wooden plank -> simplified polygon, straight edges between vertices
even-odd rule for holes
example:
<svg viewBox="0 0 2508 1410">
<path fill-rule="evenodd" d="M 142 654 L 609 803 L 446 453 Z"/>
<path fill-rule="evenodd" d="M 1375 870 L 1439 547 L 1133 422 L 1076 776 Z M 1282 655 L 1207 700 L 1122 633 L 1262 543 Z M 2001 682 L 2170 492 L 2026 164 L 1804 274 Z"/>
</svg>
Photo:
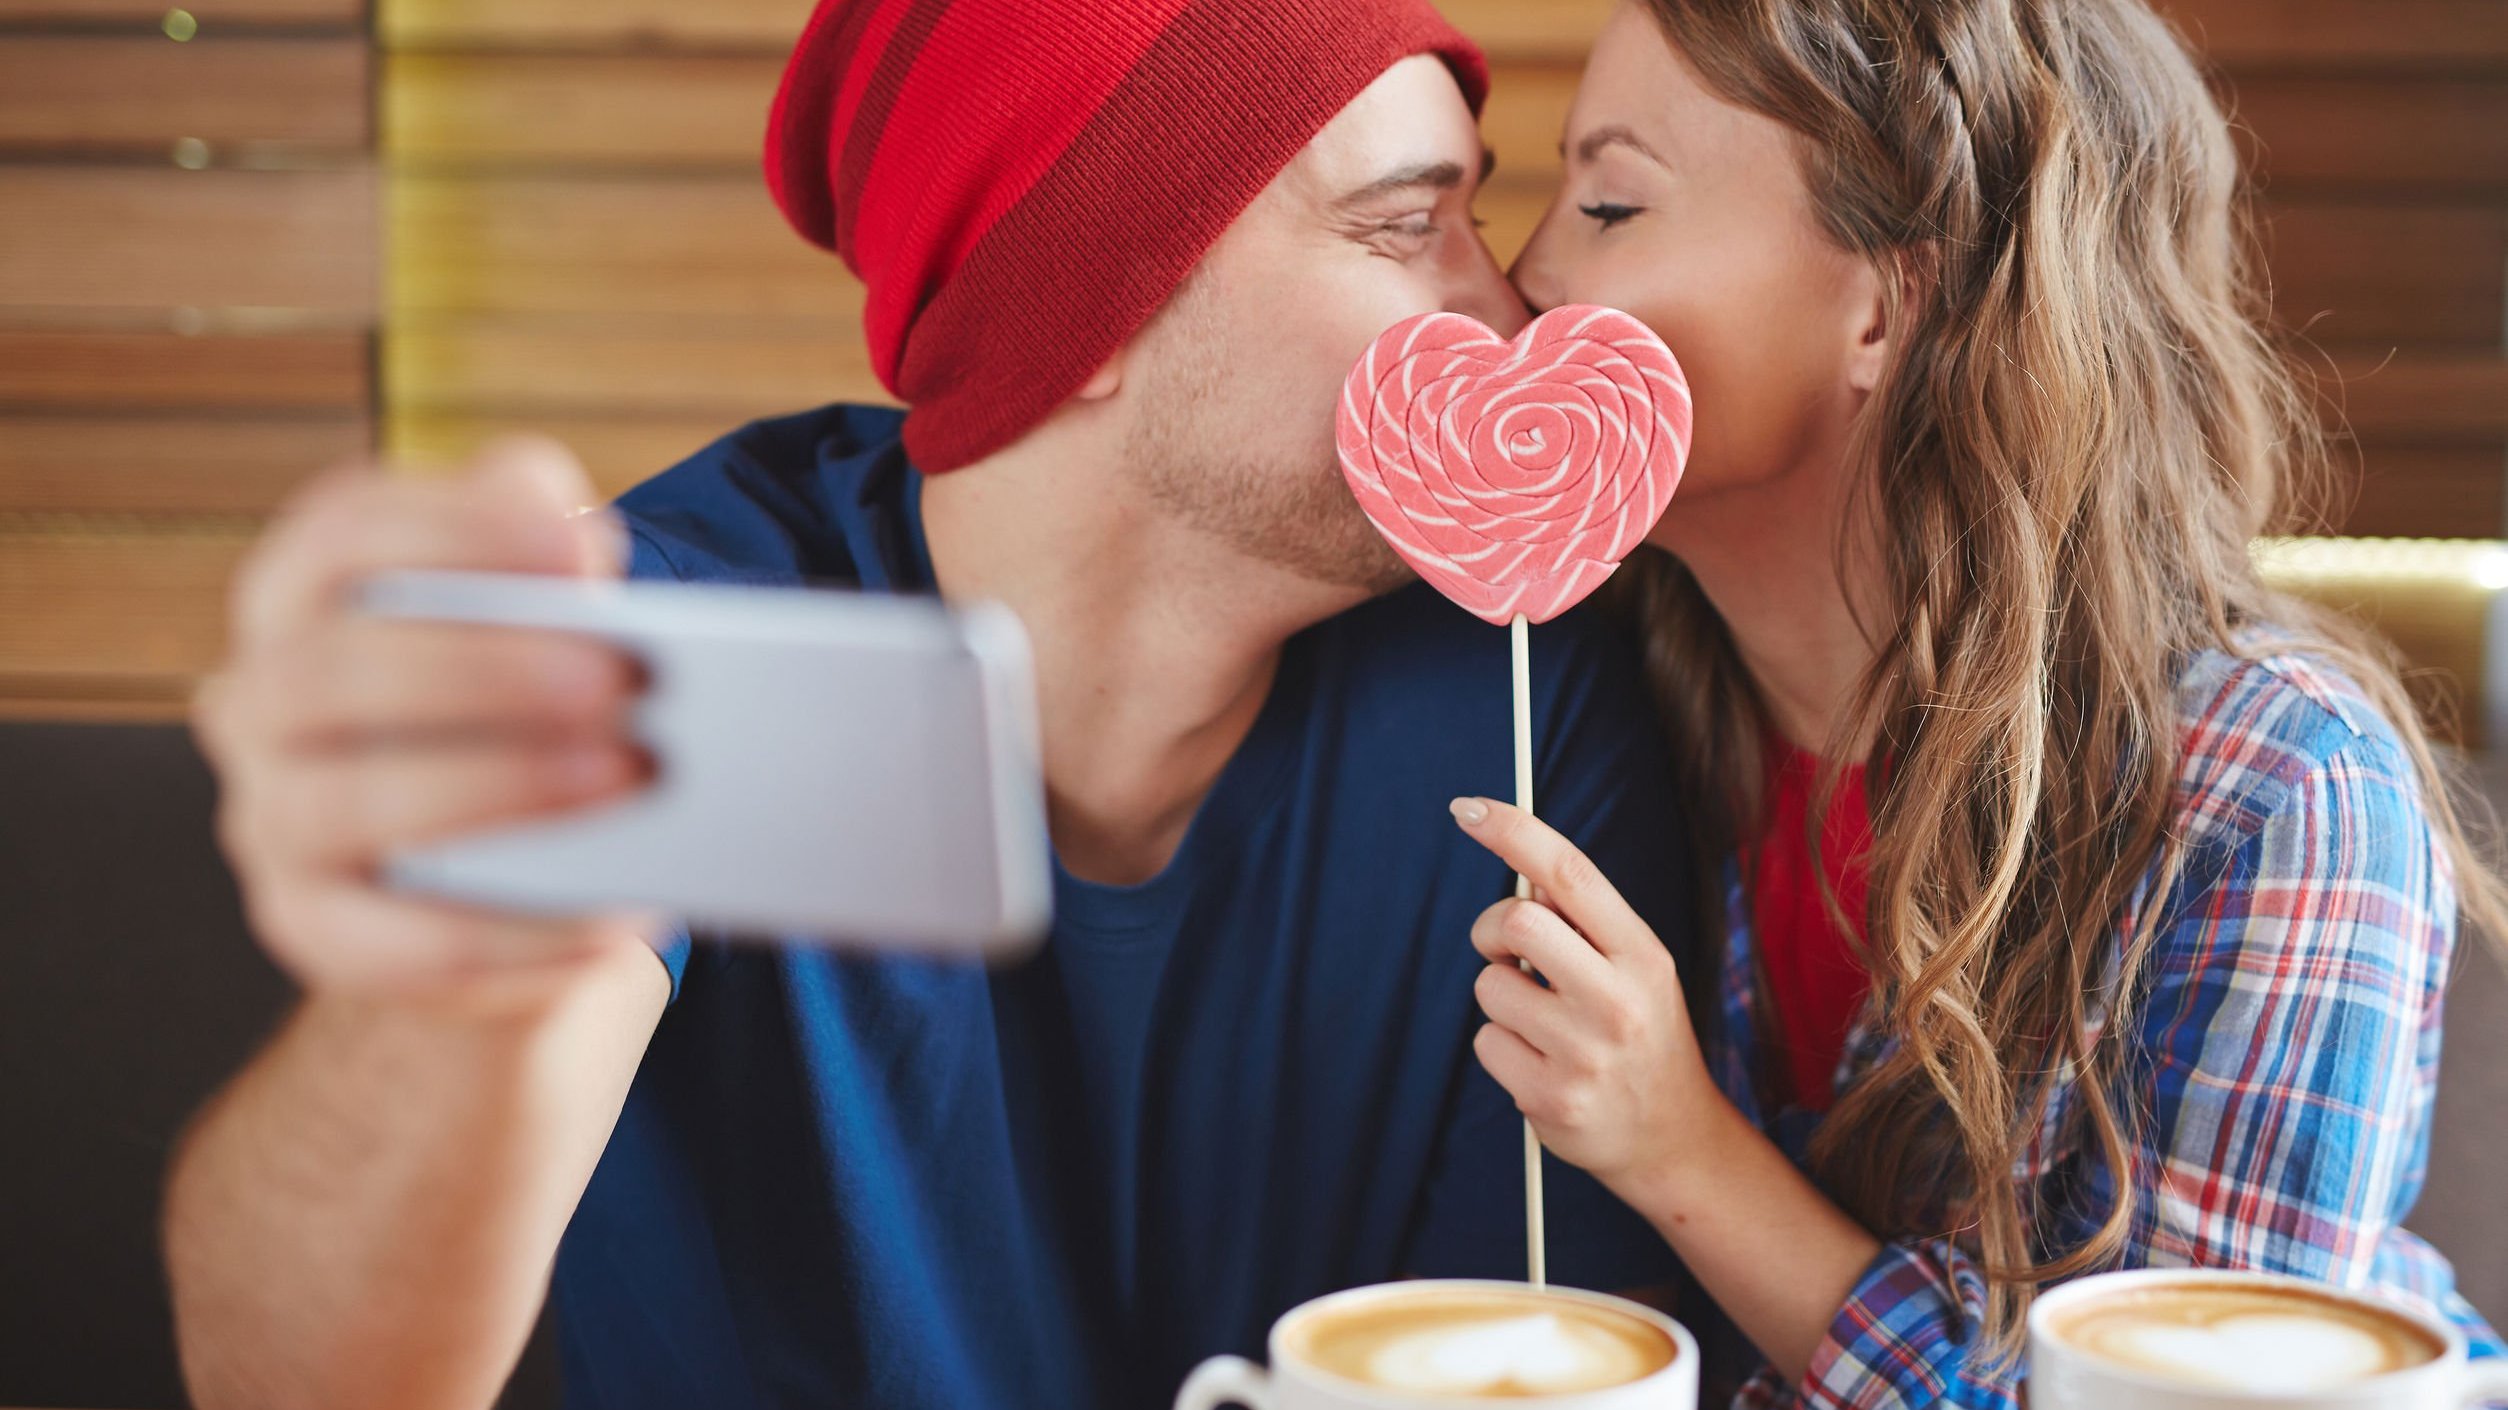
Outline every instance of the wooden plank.
<svg viewBox="0 0 2508 1410">
<path fill-rule="evenodd" d="M 2467 66 L 2508 61 L 2508 9 L 2494 0 L 2158 0 L 2158 5 L 2212 62 L 2234 68 L 2316 65 L 2342 68 Z M 1581 63 L 1612 7 L 1611 0 L 1439 0 L 1441 10 L 1499 60 L 1528 59 Z"/>
<path fill-rule="evenodd" d="M 89 310 L 233 307 L 286 308 L 357 317 L 370 316 L 375 303 L 377 225 L 373 175 L 368 171 L 200 171 L 29 166 L 0 168 L 0 303 Z"/>
<path fill-rule="evenodd" d="M 601 163 L 713 164 L 747 173 L 755 170 L 766 111 L 782 68 L 779 56 L 456 52 L 397 53 L 386 59 L 384 145 L 396 160 L 486 165 Z M 1579 80 L 1577 68 L 1558 64 L 1512 63 L 1498 70 L 1483 128 L 1504 172 L 1517 176 L 1555 173 L 1563 121 Z"/>
<path fill-rule="evenodd" d="M 2483 76 L 2263 73 L 2239 77 L 2226 87 L 2249 169 L 2282 200 L 2319 188 L 2432 192 L 2442 196 L 2508 192 L 2508 73 Z M 1573 64 L 1504 61 L 1497 66 L 1482 130 L 1509 179 L 1554 179 L 1559 166 L 1558 143 L 1581 76 Z"/>
<path fill-rule="evenodd" d="M 2408 206 L 2359 203 L 2290 202 L 2269 207 L 2267 239 L 2277 318 L 2289 327 L 2306 329 L 2320 343 L 2394 344 L 2482 348 L 2499 347 L 2508 303 L 2508 210 L 2482 205 Z M 1514 260 L 1553 201 L 1552 185 L 1503 175 L 1499 178 L 1477 203 L 1487 241 L 1503 262 Z"/>
<path fill-rule="evenodd" d="M 594 176 L 435 173 L 393 182 L 393 293 L 396 314 L 544 313 L 854 320 L 859 314 L 859 291 L 837 262 L 789 233 L 750 173 Z M 2325 342 L 2497 346 L 2508 292 L 2508 211 L 2486 206 L 2391 207 L 2367 204 L 2291 203 L 2273 208 L 2272 252 L 2279 316 Z M 1511 259 L 1553 200 L 1549 183 L 1502 176 L 1479 202 L 1492 248 Z"/>
<path fill-rule="evenodd" d="M 409 412 L 393 415 L 384 432 L 388 451 L 396 459 L 424 470 L 455 467 L 490 441 L 516 434 L 551 436 L 566 444 L 581 460 L 591 478 L 606 496 L 615 496 L 675 464 L 737 428 L 737 419 L 714 417 L 646 417 L 633 414 L 500 416 L 444 412 Z"/>
<path fill-rule="evenodd" d="M 2508 358 L 2496 353 L 2454 354 L 2404 354 L 2385 357 L 2351 356 L 2338 359 L 2320 389 L 2350 430 L 2368 444 L 2384 440 L 2446 441 L 2499 443 L 2508 439 Z"/>
<path fill-rule="evenodd" d="M 2508 60 L 2508 7 L 2495 0 L 2159 0 L 2158 8 L 2169 15 L 2212 62 L 2234 68 L 2317 64 L 2337 68 L 2491 65 Z"/>
<path fill-rule="evenodd" d="M 1497 158 L 1497 174 L 1508 182 L 1555 182 L 1561 166 L 1559 146 L 1581 74 L 1576 67 L 1552 64 L 1517 63 L 1500 66 L 1493 76 L 1493 85 L 1482 123 L 1484 140 Z"/>
<path fill-rule="evenodd" d="M 2508 194 L 2508 72 L 2484 77 L 2359 75 L 2258 75 L 2237 79 L 2231 103 L 2251 168 L 2278 200 L 2314 187 Z"/>
<path fill-rule="evenodd" d="M 789 47 L 811 11 L 809 0 L 710 0 L 700 7 L 668 0 L 380 0 L 376 22 L 387 43 L 398 46 L 461 47 L 617 45 L 651 47 L 742 47 L 779 52 Z M 1497 57 L 1581 62 L 1612 5 L 1612 0 L 1440 0 L 1440 9 Z"/>
<path fill-rule="evenodd" d="M 0 512 L 263 513 L 273 510 L 298 483 L 330 464 L 369 453 L 374 441 L 371 423 L 362 415 L 291 417 L 19 415 L 0 416 Z"/>
<path fill-rule="evenodd" d="M 2357 536 L 2442 537 L 2470 534 L 2490 536 L 2508 532 L 2508 445 L 2495 440 L 2489 443 L 2372 445 L 2344 457 L 2331 526 L 2333 532 Z"/>
<path fill-rule="evenodd" d="M 443 313 L 569 313 L 858 321 L 859 288 L 835 257 L 808 244 L 785 225 L 755 173 L 634 177 L 411 175 L 390 183 L 390 287 L 394 318 Z"/>
<path fill-rule="evenodd" d="M 2478 63 L 2508 59 L 2508 13 L 2494 0 L 2162 0 L 2162 6 L 2214 61 L 2234 66 L 2325 64 L 2347 67 Z M 701 6 L 674 0 L 380 0 L 378 29 L 391 45 L 464 46 L 610 45 L 785 49 L 798 33 L 811 8 L 809 0 L 710 0 Z M 1498 57 L 1581 62 L 1612 0 L 1441 0 L 1441 9 Z M 0 0 L 0 15 L 91 9 L 148 19 L 162 12 L 127 0 Z M 338 9 L 340 0 L 205 0 L 191 8 L 207 21 L 222 9 Z"/>
<path fill-rule="evenodd" d="M 2481 511 L 2473 532 L 2490 532 L 2500 519 L 2485 508 L 2499 503 L 2508 448 L 2508 358 L 2423 356 L 2377 360 L 2344 358 L 2324 375 L 2330 421 L 2368 442 L 2371 474 L 2359 504 L 2374 509 L 2375 522 L 2390 526 L 2417 512 L 2417 497 L 2437 486 L 2421 532 L 2466 533 L 2465 505 Z M 802 396 L 704 414 L 652 414 L 630 397 L 591 414 L 553 399 L 546 410 L 397 406 L 385 438 L 393 453 L 437 460 L 456 460 L 497 435 L 537 430 L 581 443 L 605 484 L 628 485 L 748 417 L 838 400 L 880 402 L 888 399 L 875 387 L 833 383 L 823 388 L 791 387 Z M 2337 523 L 2354 524 L 2360 510 L 2337 503 Z"/>
<path fill-rule="evenodd" d="M 1613 0 L 1437 0 L 1438 7 L 1450 21 L 1482 45 L 1494 61 L 1533 60 L 1565 63 L 1581 67 L 1595 37 L 1613 10 Z"/>
<path fill-rule="evenodd" d="M 727 423 L 834 401 L 881 398 L 858 324 L 831 321 L 820 326 L 693 332 L 473 320 L 395 328 L 385 337 L 384 358 L 386 397 L 393 408 L 525 413 L 631 410 L 645 416 L 722 417 Z"/>
<path fill-rule="evenodd" d="M 860 291 L 834 260 L 786 231 L 752 176 L 578 177 L 418 176 L 395 183 L 394 295 L 397 314 L 524 313 L 855 321 Z M 2279 317 L 2325 343 L 2496 347 L 2508 294 L 2508 211 L 2479 206 L 2413 207 L 2307 203 L 2275 207 L 2270 238 Z M 1480 202 L 1493 248 L 1511 258 L 1552 200 L 1548 185 L 1501 181 Z"/>
<path fill-rule="evenodd" d="M 397 47 L 481 47 L 592 46 L 741 48 L 782 51 L 790 48 L 814 8 L 810 0 L 581 0 L 377 0 L 376 29 L 387 45 Z"/>
<path fill-rule="evenodd" d="M 1556 182 L 1514 172 L 1502 157 L 1496 178 L 1484 188 L 1475 204 L 1475 213 L 1482 223 L 1482 236 L 1502 265 L 1511 264 L 1521 252 L 1557 196 Z"/>
<path fill-rule="evenodd" d="M 196 19 L 202 34 L 214 36 L 229 25 L 358 28 L 365 23 L 366 0 L 185 0 L 181 7 Z M 0 0 L 0 22 L 128 26 L 156 30 L 173 7 L 165 0 Z"/>
<path fill-rule="evenodd" d="M 384 145 L 397 161 L 481 163 L 547 162 L 712 163 L 754 172 L 782 60 L 772 56 L 462 53 L 396 53 L 385 60 Z"/>
<path fill-rule="evenodd" d="M 2436 344 L 2497 348 L 2502 340 L 2503 309 L 2508 307 L 2508 210 L 2490 206 L 2394 206 L 2370 204 L 2292 203 L 2271 207 L 2267 240 L 2278 319 L 2288 326 L 2307 329 L 2320 342 Z"/>
<path fill-rule="evenodd" d="M 216 148 L 233 144 L 280 143 L 318 148 L 361 150 L 369 141 L 368 46 L 359 38 L 205 38 L 179 45 L 159 36 L 0 34 L 0 150 L 164 151 L 179 139 L 194 139 Z"/>
<path fill-rule="evenodd" d="M 29 531 L 0 523 L 0 692 L 21 699 L 52 696 L 180 699 L 222 653 L 228 582 L 253 539 L 248 528 L 134 533 Z"/>
<path fill-rule="evenodd" d="M 0 407 L 66 410 L 216 409 L 240 411 L 353 410 L 364 407 L 370 394 L 370 343 L 363 334 L 325 333 L 242 336 L 0 329 Z"/>
<path fill-rule="evenodd" d="M 185 694 L 170 689 L 115 696 L 116 682 L 51 676 L 28 677 L 0 674 L 0 721 L 99 724 L 181 724 L 189 718 L 189 701 Z"/>
</svg>

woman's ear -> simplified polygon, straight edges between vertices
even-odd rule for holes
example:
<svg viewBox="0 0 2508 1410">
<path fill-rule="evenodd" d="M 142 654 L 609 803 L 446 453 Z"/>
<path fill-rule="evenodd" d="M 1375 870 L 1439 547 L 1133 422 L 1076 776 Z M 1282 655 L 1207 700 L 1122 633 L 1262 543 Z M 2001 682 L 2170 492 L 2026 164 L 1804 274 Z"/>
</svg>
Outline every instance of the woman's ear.
<svg viewBox="0 0 2508 1410">
<path fill-rule="evenodd" d="M 1915 252 L 1906 250 L 1877 262 L 1860 264 L 1851 295 L 1856 321 L 1855 340 L 1848 357 L 1848 381 L 1857 393 L 1868 395 L 1875 391 L 1897 355 L 1897 344 L 1920 299 L 1924 282 L 1923 259 Z"/>
</svg>

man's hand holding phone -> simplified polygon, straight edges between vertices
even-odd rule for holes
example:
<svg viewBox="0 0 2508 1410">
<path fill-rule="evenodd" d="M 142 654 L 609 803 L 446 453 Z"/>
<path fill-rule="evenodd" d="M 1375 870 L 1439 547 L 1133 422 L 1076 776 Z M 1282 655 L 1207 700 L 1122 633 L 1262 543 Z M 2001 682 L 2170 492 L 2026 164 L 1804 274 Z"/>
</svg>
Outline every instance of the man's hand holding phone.
<svg viewBox="0 0 2508 1410">
<path fill-rule="evenodd" d="M 658 922 L 634 916 L 526 917 L 388 890 L 379 877 L 386 855 L 485 828 L 559 815 L 633 794 L 649 767 L 630 726 L 641 670 L 627 654 L 585 635 L 373 618 L 354 609 L 356 587 L 374 573 L 397 569 L 487 570 L 581 578 L 618 578 L 624 570 L 623 538 L 612 514 L 581 512 L 599 497 L 573 458 L 551 442 L 514 440 L 494 447 L 454 478 L 420 478 L 364 467 L 334 471 L 300 491 L 239 573 L 232 601 L 229 657 L 195 701 L 195 732 L 222 780 L 218 827 L 256 932 L 275 960 L 313 991 L 507 1005 L 544 1000 L 603 953 L 644 943 Z"/>
</svg>

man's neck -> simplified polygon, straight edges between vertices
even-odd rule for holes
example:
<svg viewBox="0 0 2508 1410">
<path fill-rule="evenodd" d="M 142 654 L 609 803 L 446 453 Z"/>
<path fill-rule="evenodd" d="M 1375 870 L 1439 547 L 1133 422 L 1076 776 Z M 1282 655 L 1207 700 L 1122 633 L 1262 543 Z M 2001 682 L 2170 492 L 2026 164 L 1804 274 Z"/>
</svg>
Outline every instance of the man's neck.
<svg viewBox="0 0 2508 1410">
<path fill-rule="evenodd" d="M 1353 591 L 1320 587 L 1272 565 L 1255 562 L 1163 518 L 1105 466 L 1033 452 L 1007 455 L 924 483 L 922 517 L 941 592 L 952 600 L 989 599 L 1010 606 L 1028 627 L 1036 658 L 1050 819 L 1058 856 L 1075 876 L 1110 884 L 1133 884 L 1151 878 L 1169 862 L 1203 800 L 1262 712 L 1287 638 L 1361 599 Z"/>
<path fill-rule="evenodd" d="M 1811 753 L 1831 750 L 1876 647 L 1855 614 L 1838 566 L 1838 531 L 1847 511 L 1843 477 L 1825 468 L 1674 503 L 1674 549 L 1721 617 L 1780 734 Z M 1860 757 L 1871 741 L 1860 738 L 1842 742 L 1848 758 Z"/>
</svg>

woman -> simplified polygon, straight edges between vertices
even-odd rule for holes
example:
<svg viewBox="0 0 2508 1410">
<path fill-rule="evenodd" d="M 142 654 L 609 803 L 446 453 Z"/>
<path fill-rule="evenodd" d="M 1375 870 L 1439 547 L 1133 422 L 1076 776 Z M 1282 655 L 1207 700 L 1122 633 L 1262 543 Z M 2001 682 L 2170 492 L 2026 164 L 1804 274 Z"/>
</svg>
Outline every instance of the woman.
<svg viewBox="0 0 2508 1410">
<path fill-rule="evenodd" d="M 2263 300 L 2237 227 L 2238 171 L 2225 123 L 2173 36 L 2139 0 L 1631 0 L 1598 45 L 1565 133 L 1565 187 L 1516 270 L 1530 302 L 1613 304 L 1650 321 L 1685 360 L 1703 413 L 1688 481 L 1630 584 L 1672 730 L 1704 815 L 1702 864 L 1730 944 L 1683 971 L 1558 835 L 1490 800 L 1458 800 L 1461 825 L 1542 885 L 1546 906 L 1506 902 L 1483 917 L 1480 1056 L 1558 1154 L 1593 1171 L 1656 1225 L 1763 1361 L 1739 1404 L 2012 1405 L 2023 1316 L 2036 1288 L 2100 1267 L 2189 1263 L 2283 1270 L 2422 1300 L 2497 1351 L 2436 1253 L 2396 1225 L 2418 1190 L 2456 910 L 2500 917 L 2394 676 L 2350 636 L 2258 586 L 2246 545 L 2322 460 L 2309 402 L 2256 322 Z"/>
</svg>

